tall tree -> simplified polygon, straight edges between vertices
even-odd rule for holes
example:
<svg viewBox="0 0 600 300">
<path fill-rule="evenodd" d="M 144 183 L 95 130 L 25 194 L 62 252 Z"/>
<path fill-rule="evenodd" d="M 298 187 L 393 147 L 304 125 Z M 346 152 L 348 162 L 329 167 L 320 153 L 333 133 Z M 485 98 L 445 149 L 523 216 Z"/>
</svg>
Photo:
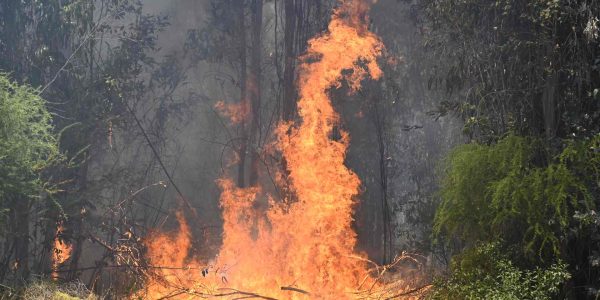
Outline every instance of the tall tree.
<svg viewBox="0 0 600 300">
<path fill-rule="evenodd" d="M 294 79 L 295 77 L 295 62 L 297 55 L 295 51 L 296 29 L 297 18 L 295 0 L 284 1 L 285 26 L 284 33 L 284 63 L 283 86 L 283 94 L 281 114 L 281 118 L 286 121 L 290 121 L 294 114 L 296 102 L 295 85 Z"/>
<path fill-rule="evenodd" d="M 240 101 L 242 109 L 242 113 L 245 114 L 250 110 L 250 99 L 248 91 L 247 57 L 247 43 L 245 3 L 243 3 L 236 8 L 238 9 L 237 22 L 239 23 L 238 32 L 240 44 L 239 47 L 239 66 L 240 72 L 239 76 L 240 96 Z M 237 154 L 239 158 L 238 167 L 238 175 L 237 183 L 239 187 L 245 187 L 247 148 L 248 150 L 248 125 L 247 116 L 244 116 L 240 125 L 241 127 L 241 139 Z"/>
<path fill-rule="evenodd" d="M 251 71 L 249 75 L 249 90 L 251 106 L 251 113 L 249 117 L 250 123 L 250 134 L 249 141 L 252 146 L 249 177 L 248 183 L 252 186 L 257 184 L 261 151 L 260 148 L 262 135 L 261 122 L 261 108 L 262 62 L 262 44 L 263 16 L 263 0 L 253 0 L 252 7 L 252 37 L 251 60 Z"/>
</svg>

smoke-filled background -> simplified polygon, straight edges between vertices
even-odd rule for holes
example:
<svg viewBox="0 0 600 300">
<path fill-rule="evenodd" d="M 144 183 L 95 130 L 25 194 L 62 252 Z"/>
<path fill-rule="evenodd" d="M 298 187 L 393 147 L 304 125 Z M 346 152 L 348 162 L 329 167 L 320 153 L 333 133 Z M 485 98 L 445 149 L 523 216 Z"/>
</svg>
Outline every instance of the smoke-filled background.
<svg viewBox="0 0 600 300">
<path fill-rule="evenodd" d="M 191 256 L 210 263 L 218 255 L 223 236 L 220 178 L 229 177 L 240 189 L 261 185 L 278 201 L 295 201 L 294 191 L 285 183 L 288 161 L 272 147 L 280 123 L 298 124 L 298 81 L 301 64 L 319 61 L 319 57 L 305 56 L 309 40 L 326 32 L 332 15 L 343 1 L 293 0 L 278 1 L 146 0 L 72 0 L 66 1 L 6 1 L 0 5 L 0 72 L 5 110 L 1 110 L 0 172 L 0 281 L 11 294 L 34 281 L 80 282 L 96 294 L 114 298 L 136 295 L 153 274 L 146 255 L 149 240 L 161 233 L 178 232 L 180 224 L 175 215 L 180 211 L 190 229 Z M 341 116 L 330 139 L 342 140 L 344 131 L 351 137 L 345 163 L 361 180 L 352 225 L 358 240 L 355 250 L 379 265 L 391 264 L 404 253 L 414 254 L 412 263 L 391 268 L 397 274 L 417 268 L 425 282 L 440 274 L 450 283 L 433 288 L 437 297 L 457 297 L 450 286 L 467 286 L 476 280 L 450 267 L 453 256 L 480 262 L 489 258 L 508 265 L 486 267 L 494 279 L 511 270 L 522 281 L 545 270 L 554 276 L 547 282 L 532 281 L 531 299 L 541 299 L 557 291 L 572 298 L 597 295 L 598 249 L 596 205 L 598 198 L 598 4 L 593 1 L 539 1 L 526 4 L 515 1 L 415 1 L 379 0 L 369 4 L 368 29 L 380 38 L 385 48 L 377 62 L 383 72 L 381 79 L 363 79 L 361 89 L 353 93 L 346 82 L 330 90 L 333 105 Z M 22 97 L 24 105 L 9 106 L 9 97 Z M 266 211 L 267 199 L 256 201 L 256 211 Z M 35 88 L 18 92 L 21 84 Z M 204 272 L 203 267 L 189 272 Z"/>
</svg>

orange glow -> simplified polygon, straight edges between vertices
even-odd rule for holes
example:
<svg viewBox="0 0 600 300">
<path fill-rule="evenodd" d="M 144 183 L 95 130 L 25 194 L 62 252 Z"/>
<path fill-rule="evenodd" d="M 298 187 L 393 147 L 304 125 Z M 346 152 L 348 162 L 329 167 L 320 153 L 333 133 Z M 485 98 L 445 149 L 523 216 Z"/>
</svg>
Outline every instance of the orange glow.
<svg viewBox="0 0 600 300">
<path fill-rule="evenodd" d="M 239 103 L 226 103 L 222 100 L 217 102 L 214 106 L 217 111 L 218 112 L 225 117 L 229 119 L 230 123 L 234 125 L 239 124 L 243 122 L 248 118 L 249 112 L 249 106 L 246 100 Z"/>
<path fill-rule="evenodd" d="M 149 257 L 151 275 L 150 273 L 151 280 L 146 285 L 146 294 L 144 298 L 151 299 L 157 299 L 167 295 L 175 289 L 173 285 L 187 287 L 193 285 L 196 279 L 187 266 L 186 261 L 191 245 L 190 232 L 189 227 L 182 214 L 178 212 L 176 216 L 179 223 L 179 229 L 173 234 L 156 233 L 149 236 L 146 241 L 146 245 L 148 249 L 147 257 Z"/>
<path fill-rule="evenodd" d="M 59 266 L 67 261 L 71 257 L 72 246 L 67 244 L 63 241 L 62 241 L 60 237 L 63 233 L 64 229 L 62 222 L 59 222 L 57 228 L 54 240 L 52 255 L 52 278 L 58 278 L 58 270 Z"/>
<path fill-rule="evenodd" d="M 166 278 L 175 277 L 180 288 L 184 287 L 188 292 L 185 298 L 191 295 L 237 297 L 257 295 L 279 299 L 334 299 L 371 298 L 368 290 L 378 286 L 368 268 L 366 255 L 355 253 L 356 235 L 351 226 L 355 199 L 359 192 L 360 181 L 356 174 L 344 165 L 350 134 L 339 130 L 340 140 L 333 139 L 334 129 L 339 123 L 339 115 L 334 109 L 328 95 L 329 89 L 341 87 L 344 78 L 351 92 L 357 91 L 361 86 L 361 81 L 368 77 L 379 79 L 383 74 L 376 61 L 385 49 L 380 39 L 368 30 L 368 17 L 369 1 L 344 0 L 334 12 L 326 33 L 309 41 L 307 53 L 302 58 L 298 81 L 299 89 L 298 112 L 301 121 L 296 125 L 280 123 L 276 132 L 275 144 L 270 147 L 281 152 L 287 163 L 288 177 L 295 200 L 275 201 L 262 187 L 238 188 L 232 180 L 225 178 L 218 181 L 222 191 L 220 202 L 223 212 L 223 242 L 218 256 L 211 262 L 202 264 L 187 256 L 190 245 L 187 223 L 178 216 L 182 228 L 173 239 L 162 234 L 150 240 L 148 256 L 153 264 L 176 266 L 203 265 L 206 272 L 192 269 L 183 272 L 161 271 Z M 162 283 L 153 281 L 147 287 L 152 297 L 165 296 L 169 288 L 156 287 Z"/>
<path fill-rule="evenodd" d="M 288 205 L 259 198 L 269 198 L 260 194 L 260 188 L 237 189 L 230 180 L 221 180 L 224 226 L 224 238 L 218 265 L 228 266 L 227 278 L 230 286 L 239 290 L 250 291 L 270 297 L 285 298 L 307 298 L 305 294 L 280 288 L 291 287 L 310 292 L 310 298 L 342 299 L 351 297 L 367 274 L 365 259 L 357 259 L 355 252 L 356 235 L 351 227 L 354 199 L 358 192 L 360 181 L 356 175 L 343 164 L 349 140 L 347 132 L 341 132 L 341 141 L 331 140 L 334 126 L 338 123 L 338 114 L 334 111 L 327 90 L 340 86 L 343 78 L 342 71 L 351 70 L 345 78 L 352 92 L 359 89 L 361 81 L 369 75 L 376 80 L 383 74 L 376 63 L 376 58 L 382 54 L 383 46 L 378 38 L 368 31 L 366 15 L 368 3 L 360 1 L 347 1 L 336 10 L 325 34 L 309 41 L 308 51 L 304 59 L 319 57 L 318 62 L 305 62 L 300 66 L 298 111 L 302 122 L 297 127 L 286 124 L 280 125 L 277 132 L 277 146 L 287 161 L 291 186 L 298 200 Z M 269 201 L 266 213 L 257 208 L 257 203 Z"/>
</svg>

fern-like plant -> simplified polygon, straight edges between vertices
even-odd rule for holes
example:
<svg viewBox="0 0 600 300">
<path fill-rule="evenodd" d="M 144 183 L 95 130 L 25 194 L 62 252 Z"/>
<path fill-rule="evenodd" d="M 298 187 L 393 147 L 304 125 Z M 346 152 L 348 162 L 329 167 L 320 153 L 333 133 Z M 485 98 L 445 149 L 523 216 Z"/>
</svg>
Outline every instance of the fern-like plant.
<svg viewBox="0 0 600 300">
<path fill-rule="evenodd" d="M 10 80 L 7 74 L 0 74 L 0 210 L 0 222 L 4 222 L 6 213 L 10 208 L 10 201 L 17 201 L 14 199 L 32 199 L 41 193 L 42 181 L 39 174 L 59 153 L 57 143 L 52 131 L 51 116 L 45 105 L 45 101 L 39 96 L 37 91 L 27 85 L 20 85 Z"/>
<path fill-rule="evenodd" d="M 459 146 L 450 154 L 445 162 L 445 172 L 441 190 L 442 201 L 436 213 L 434 224 L 434 233 L 437 237 L 452 236 L 461 240 L 468 245 L 481 241 L 495 241 L 502 240 L 514 245 L 520 245 L 527 255 L 536 254 L 541 258 L 548 257 L 559 257 L 561 250 L 561 240 L 572 221 L 576 209 L 588 209 L 594 206 L 594 199 L 589 187 L 600 168 L 600 154 L 597 147 L 600 137 L 584 141 L 567 141 L 563 152 L 546 165 L 540 163 L 544 153 L 543 142 L 531 138 L 509 135 L 493 145 L 484 145 L 475 143 Z"/>
</svg>

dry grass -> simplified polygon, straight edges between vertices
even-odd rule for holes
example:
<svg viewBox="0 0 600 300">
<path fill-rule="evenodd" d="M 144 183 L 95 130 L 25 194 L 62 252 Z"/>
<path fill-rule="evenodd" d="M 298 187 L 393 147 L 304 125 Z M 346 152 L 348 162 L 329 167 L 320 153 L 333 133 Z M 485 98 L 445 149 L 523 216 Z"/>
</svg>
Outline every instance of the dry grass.
<svg viewBox="0 0 600 300">
<path fill-rule="evenodd" d="M 100 300 L 101 298 L 95 295 L 88 290 L 85 285 L 79 282 L 68 283 L 59 285 L 51 282 L 43 281 L 37 281 L 32 283 L 24 289 L 21 299 L 32 300 L 44 300 L 48 299 L 55 300 L 78 300 L 82 299 L 89 300 Z"/>
</svg>

